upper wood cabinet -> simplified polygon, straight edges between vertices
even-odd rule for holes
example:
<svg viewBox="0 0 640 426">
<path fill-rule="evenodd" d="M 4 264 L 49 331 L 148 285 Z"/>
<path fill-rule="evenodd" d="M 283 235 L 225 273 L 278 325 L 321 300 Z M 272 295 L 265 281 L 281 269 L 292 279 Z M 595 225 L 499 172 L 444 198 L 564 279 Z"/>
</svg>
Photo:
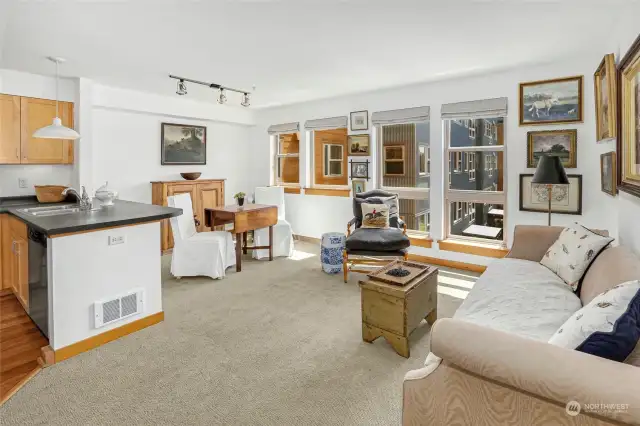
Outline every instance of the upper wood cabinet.
<svg viewBox="0 0 640 426">
<path fill-rule="evenodd" d="M 20 164 L 20 97 L 0 94 L 0 163 L 5 164 Z"/>
<path fill-rule="evenodd" d="M 51 124 L 56 116 L 60 117 L 63 125 L 73 129 L 74 104 L 70 102 L 59 102 L 57 114 L 54 100 L 50 100 L 6 95 L 0 95 L 0 164 L 74 164 L 74 140 L 43 139 L 31 137 L 37 129 Z"/>
<path fill-rule="evenodd" d="M 195 181 L 168 181 L 152 182 L 152 204 L 167 206 L 167 197 L 183 193 L 188 193 L 191 198 L 193 211 L 195 218 L 200 223 L 195 227 L 199 233 L 212 230 L 204 225 L 204 209 L 211 208 L 224 205 L 224 180 L 218 179 L 204 179 Z M 164 251 L 173 248 L 174 242 L 169 220 L 164 220 L 161 227 L 161 250 Z"/>
</svg>

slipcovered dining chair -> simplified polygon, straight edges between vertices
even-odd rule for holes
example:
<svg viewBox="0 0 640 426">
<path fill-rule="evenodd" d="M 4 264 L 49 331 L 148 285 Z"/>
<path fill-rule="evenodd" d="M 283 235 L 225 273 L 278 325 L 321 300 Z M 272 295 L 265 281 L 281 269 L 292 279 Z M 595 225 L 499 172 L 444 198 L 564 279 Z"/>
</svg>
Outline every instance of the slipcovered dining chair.
<svg viewBox="0 0 640 426">
<path fill-rule="evenodd" d="M 255 190 L 255 204 L 273 205 L 277 206 L 278 212 L 278 220 L 277 224 L 273 226 L 273 257 L 290 257 L 293 253 L 293 235 L 291 226 L 285 219 L 285 211 L 284 188 L 280 187 L 257 187 Z M 264 228 L 254 231 L 254 242 L 256 246 L 267 246 L 269 242 L 268 228 Z M 269 258 L 269 251 L 266 249 L 253 250 L 253 257 L 257 259 Z"/>
<path fill-rule="evenodd" d="M 171 274 L 179 279 L 183 276 L 207 276 L 214 279 L 223 278 L 227 268 L 236 264 L 235 255 L 235 247 L 230 233 L 225 231 L 197 232 L 193 212 L 191 197 L 188 193 L 168 196 L 168 206 L 182 209 L 184 214 L 170 219 L 174 242 L 174 246 L 172 254 Z"/>
</svg>

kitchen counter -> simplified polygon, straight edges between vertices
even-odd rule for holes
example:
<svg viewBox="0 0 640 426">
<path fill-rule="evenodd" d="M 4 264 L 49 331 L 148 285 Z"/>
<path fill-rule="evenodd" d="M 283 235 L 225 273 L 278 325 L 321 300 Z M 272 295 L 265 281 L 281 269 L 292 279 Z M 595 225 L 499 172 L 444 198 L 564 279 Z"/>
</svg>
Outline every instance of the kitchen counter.
<svg viewBox="0 0 640 426">
<path fill-rule="evenodd" d="M 23 221 L 29 226 L 36 229 L 49 237 L 53 236 L 90 230 L 98 230 L 102 228 L 114 227 L 155 221 L 181 215 L 182 209 L 173 208 L 121 200 L 115 200 L 113 206 L 103 208 L 96 211 L 82 212 L 49 216 L 38 216 L 18 211 L 21 209 L 45 204 L 38 203 L 35 199 L 31 200 L 5 199 L 0 201 L 0 213 L 5 212 L 17 217 Z M 59 203 L 60 205 L 69 203 Z"/>
<path fill-rule="evenodd" d="M 49 205 L 52 203 L 42 203 L 38 202 L 36 196 L 20 196 L 16 197 L 6 197 L 0 198 L 0 213 L 7 213 L 10 209 L 17 208 L 23 208 L 43 206 Z"/>
</svg>

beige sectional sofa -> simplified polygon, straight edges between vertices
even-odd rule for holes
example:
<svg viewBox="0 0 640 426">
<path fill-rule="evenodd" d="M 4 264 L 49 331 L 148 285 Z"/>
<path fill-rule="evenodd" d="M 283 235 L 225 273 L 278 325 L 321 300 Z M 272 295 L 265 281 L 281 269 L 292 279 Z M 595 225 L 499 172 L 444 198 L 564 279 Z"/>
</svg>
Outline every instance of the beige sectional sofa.
<svg viewBox="0 0 640 426">
<path fill-rule="evenodd" d="M 513 248 L 506 258 L 493 262 L 479 279 L 453 318 L 438 320 L 431 331 L 431 352 L 423 368 L 408 372 L 403 383 L 403 425 L 583 425 L 640 424 L 640 345 L 624 364 L 549 344 L 548 340 L 571 315 L 603 291 L 623 282 L 640 279 L 640 258 L 623 247 L 606 248 L 594 261 L 584 277 L 579 297 L 553 273 L 538 263 L 562 231 L 563 227 L 529 226 L 516 226 Z"/>
</svg>

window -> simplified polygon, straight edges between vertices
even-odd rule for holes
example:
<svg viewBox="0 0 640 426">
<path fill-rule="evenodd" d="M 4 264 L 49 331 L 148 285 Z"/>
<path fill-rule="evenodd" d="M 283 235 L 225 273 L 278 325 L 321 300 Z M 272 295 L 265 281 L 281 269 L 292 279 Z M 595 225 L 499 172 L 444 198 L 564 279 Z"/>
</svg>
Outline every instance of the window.
<svg viewBox="0 0 640 426">
<path fill-rule="evenodd" d="M 445 155 L 449 156 L 449 167 L 453 167 L 454 174 L 445 173 L 449 178 L 445 186 L 444 216 L 446 220 L 444 237 L 447 238 L 503 242 L 502 228 L 504 212 L 502 207 L 505 203 L 506 197 L 502 180 L 504 175 L 504 153 L 506 149 L 502 133 L 503 117 L 488 119 L 469 119 L 468 132 L 450 120 L 445 119 L 444 133 Z M 455 176 L 461 158 L 466 159 L 465 168 L 468 172 L 468 179 L 463 176 Z M 489 139 L 494 139 L 491 144 Z"/>
<path fill-rule="evenodd" d="M 404 123 L 398 122 L 397 114 L 408 112 L 414 117 L 418 115 L 416 109 L 394 110 L 393 119 L 393 124 L 375 123 L 375 111 L 372 116 L 376 131 L 377 154 L 380 160 L 378 164 L 377 183 L 380 189 L 398 194 L 399 198 L 398 210 L 400 215 L 406 218 L 407 229 L 413 232 L 429 232 L 429 227 L 426 212 L 430 211 L 429 200 L 431 166 L 430 161 L 430 127 L 427 116 L 423 115 L 420 121 Z"/>
<path fill-rule="evenodd" d="M 401 145 L 394 145 L 392 146 L 385 146 L 384 151 L 384 176 L 405 176 L 405 147 Z"/>
<path fill-rule="evenodd" d="M 429 173 L 429 168 L 428 147 L 424 146 L 425 145 L 420 145 L 419 148 L 419 175 L 423 176 Z"/>
<path fill-rule="evenodd" d="M 275 166 L 275 178 L 274 180 L 276 185 L 299 185 L 299 141 L 297 132 L 289 134 L 282 134 L 276 135 Z"/>
<path fill-rule="evenodd" d="M 456 173 L 460 173 L 462 170 L 462 153 L 458 152 L 457 152 L 455 153 L 454 154 L 454 162 L 455 160 L 454 167 L 454 172 Z"/>
<path fill-rule="evenodd" d="M 340 129 L 322 130 L 313 131 L 313 153 L 311 157 L 313 174 L 312 175 L 313 179 L 312 186 L 323 186 L 346 187 L 348 184 L 347 161 L 347 128 L 338 128 Z"/>
<path fill-rule="evenodd" d="M 429 232 L 430 230 L 430 212 L 424 212 L 417 215 L 416 216 L 417 225 L 419 231 L 424 232 Z"/>
<path fill-rule="evenodd" d="M 323 147 L 324 151 L 323 156 L 324 161 L 323 168 L 323 175 L 326 177 L 338 177 L 343 176 L 343 146 L 334 144 L 324 144 Z"/>
<path fill-rule="evenodd" d="M 467 166 L 469 174 L 469 181 L 475 181 L 476 171 L 476 163 L 475 159 L 476 157 L 476 153 L 474 152 L 471 152 L 467 153 Z"/>
</svg>

